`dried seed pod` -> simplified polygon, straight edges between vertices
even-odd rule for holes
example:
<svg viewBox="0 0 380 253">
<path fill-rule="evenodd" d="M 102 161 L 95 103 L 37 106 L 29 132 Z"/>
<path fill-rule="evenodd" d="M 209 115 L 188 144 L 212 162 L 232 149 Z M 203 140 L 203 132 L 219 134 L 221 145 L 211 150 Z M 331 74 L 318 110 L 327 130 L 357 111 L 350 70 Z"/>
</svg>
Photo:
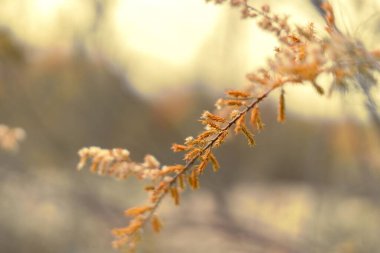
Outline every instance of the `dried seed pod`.
<svg viewBox="0 0 380 253">
<path fill-rule="evenodd" d="M 179 152 L 188 150 L 189 147 L 187 146 L 174 143 L 175 144 L 172 144 L 171 150 L 174 152 Z"/>
<path fill-rule="evenodd" d="M 285 92 L 283 88 L 281 91 L 281 93 L 279 98 L 278 109 L 278 116 L 277 118 L 278 122 L 284 122 L 286 117 L 285 112 Z"/>
<path fill-rule="evenodd" d="M 217 172 L 219 170 L 220 166 L 214 154 L 210 153 L 210 160 L 212 164 L 213 170 L 215 172 Z"/>
<path fill-rule="evenodd" d="M 248 141 L 249 146 L 251 146 L 251 147 L 255 146 L 255 144 L 254 135 L 249 131 L 245 125 L 244 124 L 241 128 L 241 132 L 245 135 Z"/>
<path fill-rule="evenodd" d="M 175 204 L 175 205 L 179 205 L 180 203 L 180 197 L 177 187 L 172 187 L 171 189 L 170 187 L 170 192 Z"/>
<path fill-rule="evenodd" d="M 259 106 L 255 106 L 252 110 L 251 113 L 250 122 L 252 126 L 253 127 L 260 131 L 261 130 L 264 128 L 264 123 L 262 122 L 261 115 L 260 111 Z"/>
<path fill-rule="evenodd" d="M 153 231 L 157 233 L 159 233 L 161 231 L 162 227 L 162 223 L 157 215 L 153 215 L 152 220 L 151 218 L 151 223 Z"/>
<path fill-rule="evenodd" d="M 226 94 L 229 96 L 239 98 L 239 97 L 243 98 L 247 98 L 250 97 L 250 93 L 242 91 L 236 90 L 230 90 L 226 91 Z"/>
<path fill-rule="evenodd" d="M 127 209 L 124 213 L 127 217 L 128 216 L 132 217 L 137 216 L 143 214 L 146 212 L 150 211 L 152 208 L 152 206 L 142 206 L 140 207 L 135 207 Z"/>
</svg>

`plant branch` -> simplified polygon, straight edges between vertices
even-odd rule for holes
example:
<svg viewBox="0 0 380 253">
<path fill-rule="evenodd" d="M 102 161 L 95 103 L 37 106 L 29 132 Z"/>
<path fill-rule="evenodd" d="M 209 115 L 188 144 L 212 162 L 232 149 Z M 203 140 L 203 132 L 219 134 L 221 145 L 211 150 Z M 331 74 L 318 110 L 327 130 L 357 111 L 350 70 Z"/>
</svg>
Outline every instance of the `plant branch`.
<svg viewBox="0 0 380 253">
<path fill-rule="evenodd" d="M 264 99 L 275 89 L 280 86 L 273 86 L 260 96 L 257 98 L 243 109 L 222 128 L 219 133 L 209 140 L 208 144 L 204 147 L 201 150 L 198 154 L 185 164 L 184 168 L 177 174 L 172 178 L 167 188 L 169 188 L 176 184 L 178 178 L 186 173 L 191 169 L 194 164 L 207 150 L 212 148 L 216 141 L 221 137 L 224 132 L 229 130 L 240 118 L 252 109 L 259 103 Z M 168 192 L 164 190 L 157 200 L 147 216 L 144 221 L 144 225 L 153 215 Z"/>
</svg>

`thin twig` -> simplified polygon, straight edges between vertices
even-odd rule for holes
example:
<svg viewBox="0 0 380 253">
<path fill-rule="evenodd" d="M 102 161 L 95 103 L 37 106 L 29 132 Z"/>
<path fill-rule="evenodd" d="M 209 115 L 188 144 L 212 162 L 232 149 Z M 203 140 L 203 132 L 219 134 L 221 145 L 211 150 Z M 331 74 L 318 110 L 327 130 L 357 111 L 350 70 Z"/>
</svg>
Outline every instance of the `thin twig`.
<svg viewBox="0 0 380 253">
<path fill-rule="evenodd" d="M 234 124 L 244 115 L 252 109 L 272 92 L 272 91 L 279 86 L 274 86 L 268 90 L 263 94 L 254 100 L 251 104 L 247 105 L 244 110 L 242 110 L 221 129 L 219 133 L 212 138 L 205 147 L 203 147 L 199 153 L 195 157 L 188 161 L 182 170 L 172 178 L 168 186 L 168 188 L 172 187 L 176 183 L 178 178 L 186 173 L 191 169 L 194 164 L 207 150 L 212 148 L 215 143 L 221 136 L 224 132 L 229 130 L 232 126 Z M 143 222 L 143 226 L 150 220 L 153 215 L 168 192 L 169 191 L 164 191 L 159 197 Z"/>
</svg>

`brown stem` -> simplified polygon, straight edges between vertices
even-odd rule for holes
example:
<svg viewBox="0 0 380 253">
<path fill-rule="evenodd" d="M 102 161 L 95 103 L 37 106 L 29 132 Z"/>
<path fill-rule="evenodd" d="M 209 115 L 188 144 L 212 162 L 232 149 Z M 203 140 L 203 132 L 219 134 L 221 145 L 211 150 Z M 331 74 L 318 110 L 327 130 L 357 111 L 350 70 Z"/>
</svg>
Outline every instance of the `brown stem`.
<svg viewBox="0 0 380 253">
<path fill-rule="evenodd" d="M 175 175 L 169 183 L 168 188 L 172 187 L 175 184 L 178 177 L 184 174 L 191 169 L 194 164 L 207 150 L 212 148 L 215 143 L 221 136 L 224 132 L 229 130 L 232 126 L 234 124 L 244 115 L 252 109 L 272 92 L 277 86 L 272 87 L 247 106 L 242 110 L 221 129 L 219 133 L 212 138 L 205 147 L 203 147 L 199 154 L 186 163 L 182 171 Z M 147 221 L 150 220 L 153 215 L 166 195 L 168 191 L 164 191 L 159 197 L 150 211 L 146 218 L 145 217 L 143 227 Z"/>
<path fill-rule="evenodd" d="M 257 14 L 266 18 L 271 21 L 274 21 L 274 19 L 268 15 L 268 13 L 262 11 L 250 5 L 246 2 L 245 3 L 245 7 L 250 10 L 257 13 Z"/>
</svg>

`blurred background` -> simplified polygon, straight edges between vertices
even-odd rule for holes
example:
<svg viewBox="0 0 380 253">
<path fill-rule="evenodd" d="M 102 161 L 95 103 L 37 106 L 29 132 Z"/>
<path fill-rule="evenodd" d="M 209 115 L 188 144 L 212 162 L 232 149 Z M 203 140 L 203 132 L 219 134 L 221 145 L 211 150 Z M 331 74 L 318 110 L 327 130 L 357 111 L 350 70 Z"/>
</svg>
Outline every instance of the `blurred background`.
<svg viewBox="0 0 380 253">
<path fill-rule="evenodd" d="M 0 150 L 0 252 L 71 252 L 112 252 L 110 229 L 126 225 L 127 220 L 122 214 L 124 209 L 144 202 L 146 197 L 139 183 L 133 180 L 121 181 L 75 170 L 80 147 L 95 145 L 105 148 L 121 147 L 130 150 L 135 160 L 141 160 L 146 153 L 154 154 L 164 165 L 179 162 L 182 158 L 168 149 L 173 142 L 180 143 L 186 136 L 198 134 L 202 130 L 197 120 L 203 110 L 212 110 L 214 102 L 226 89 L 243 87 L 246 83 L 245 74 L 264 64 L 276 45 L 276 40 L 256 27 L 253 20 L 240 21 L 240 13 L 226 5 L 217 6 L 200 0 L 81 0 L 0 0 L 0 123 L 25 129 L 27 136 L 16 153 Z M 201 180 L 201 191 L 185 193 L 180 208 L 166 202 L 160 209 L 165 229 L 157 236 L 146 230 L 139 252 L 269 252 L 343 252 L 380 252 L 380 155 L 380 128 L 373 123 L 366 109 L 364 98 L 355 91 L 322 98 L 307 87 L 288 87 L 287 92 L 288 119 L 284 125 L 276 123 L 276 98 L 265 101 L 261 110 L 267 128 L 257 136 L 257 147 L 250 149 L 242 137 L 231 139 L 217 152 L 222 168 L 217 174 L 207 173 Z M 373 50 L 379 42 L 380 0 L 336 0 L 331 2 L 335 8 L 339 26 L 343 31 L 361 40 Z M 256 0 L 251 5 L 270 4 L 274 12 L 289 14 L 291 22 L 303 25 L 313 21 L 322 32 L 324 24 L 314 0 L 263 1 Z M 373 94 L 380 101 L 379 89 Z"/>
</svg>

